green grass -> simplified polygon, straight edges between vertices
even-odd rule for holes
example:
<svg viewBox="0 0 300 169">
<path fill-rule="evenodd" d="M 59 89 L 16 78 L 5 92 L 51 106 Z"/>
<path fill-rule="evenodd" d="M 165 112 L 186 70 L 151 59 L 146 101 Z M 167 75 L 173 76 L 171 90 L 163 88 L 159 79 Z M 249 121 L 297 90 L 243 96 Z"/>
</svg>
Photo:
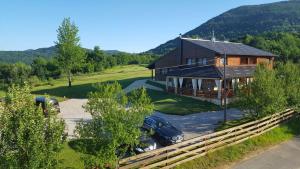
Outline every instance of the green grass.
<svg viewBox="0 0 300 169">
<path fill-rule="evenodd" d="M 68 83 L 67 82 L 67 78 L 65 77 L 53 80 L 51 85 L 47 84 L 35 87 L 33 87 L 33 94 L 38 95 L 49 95 L 57 98 L 60 100 L 64 100 L 70 98 L 86 98 L 88 93 L 94 90 L 93 84 L 100 82 L 111 81 L 118 81 L 122 86 L 124 88 L 133 82 L 133 81 L 150 77 L 151 73 L 146 67 L 138 65 L 128 65 L 124 66 L 117 66 L 98 73 L 87 74 L 75 75 L 73 78 L 72 88 L 67 87 Z M 0 97 L 3 97 L 5 94 L 4 90 L 0 90 Z"/>
<path fill-rule="evenodd" d="M 67 78 L 61 78 L 53 81 L 53 85 L 46 85 L 34 87 L 32 93 L 36 95 L 45 95 L 45 94 L 56 97 L 61 100 L 68 98 L 86 98 L 88 93 L 95 90 L 92 85 L 99 82 L 112 81 L 118 81 L 122 86 L 124 88 L 133 82 L 133 81 L 150 77 L 150 72 L 147 68 L 137 65 L 130 65 L 126 66 L 118 66 L 104 71 L 99 73 L 88 74 L 78 75 L 73 77 L 73 83 L 71 88 L 67 87 Z"/>
<path fill-rule="evenodd" d="M 58 168 L 63 169 L 83 169 L 84 167 L 84 163 L 82 159 L 81 158 L 81 153 L 74 150 L 70 147 L 68 143 L 65 143 L 62 151 L 60 152 L 59 157 L 59 163 Z"/>
<path fill-rule="evenodd" d="M 150 96 L 155 107 L 155 110 L 168 114 L 181 115 L 185 115 L 195 113 L 203 112 L 220 110 L 220 107 L 216 105 L 209 102 L 197 100 L 195 99 L 177 95 L 170 93 L 152 90 L 148 89 L 147 91 L 149 96 Z"/>
<path fill-rule="evenodd" d="M 231 163 L 242 159 L 252 152 L 265 149 L 269 147 L 291 139 L 300 134 L 300 121 L 299 117 L 296 119 L 294 119 L 264 134 L 257 137 L 252 138 L 239 144 L 221 149 L 217 151 L 209 153 L 205 156 L 196 159 L 175 167 L 177 169 L 187 169 L 185 168 L 194 169 L 206 169 L 217 168 Z"/>
</svg>

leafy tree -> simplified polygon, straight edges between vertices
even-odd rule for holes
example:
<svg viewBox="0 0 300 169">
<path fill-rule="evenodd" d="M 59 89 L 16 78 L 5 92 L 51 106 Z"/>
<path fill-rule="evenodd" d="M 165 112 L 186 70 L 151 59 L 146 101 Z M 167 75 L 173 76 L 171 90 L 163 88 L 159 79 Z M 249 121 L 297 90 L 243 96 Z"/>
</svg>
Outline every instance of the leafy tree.
<svg viewBox="0 0 300 169">
<path fill-rule="evenodd" d="M 67 72 L 69 87 L 73 86 L 72 85 L 72 80 L 71 78 L 72 74 L 72 70 L 76 69 L 81 66 L 84 60 L 85 54 L 84 50 L 80 47 L 80 39 L 78 35 L 78 27 L 73 23 L 71 23 L 70 18 L 65 18 L 62 23 L 59 27 L 57 31 L 58 35 L 57 36 L 58 42 L 57 40 L 56 44 L 58 48 L 58 55 L 57 59 L 59 64 L 61 68 L 66 74 Z"/>
<path fill-rule="evenodd" d="M 13 85 L 8 91 L 4 102 L 0 103 L 0 168 L 29 169 L 38 169 L 42 168 L 49 169 L 55 168 L 58 162 L 57 159 L 57 154 L 61 147 L 63 141 L 62 136 L 64 129 L 64 122 L 55 116 L 51 111 L 46 119 L 44 115 L 43 111 L 35 106 L 33 97 L 30 93 L 29 87 L 25 83 L 25 86 L 17 86 Z"/>
<path fill-rule="evenodd" d="M 108 165 L 115 166 L 119 158 L 131 147 L 139 143 L 139 138 L 141 135 L 140 127 L 142 126 L 144 118 L 152 113 L 153 109 L 150 99 L 147 95 L 145 89 L 135 90 L 130 96 L 126 96 L 123 91 L 121 85 L 116 82 L 111 84 L 108 83 L 100 84 L 96 87 L 97 91 L 89 94 L 89 99 L 86 107 L 86 111 L 92 114 L 92 120 L 89 122 L 82 122 L 78 124 L 77 128 L 80 138 L 85 139 L 91 139 L 91 143 L 95 149 L 91 152 L 87 152 L 91 155 L 85 155 L 85 166 L 88 168 L 102 168 Z"/>
<path fill-rule="evenodd" d="M 241 109 L 250 113 L 254 117 L 258 118 L 263 117 L 267 115 L 275 113 L 284 109 L 286 105 L 286 96 L 282 87 L 281 80 L 278 79 L 274 70 L 268 68 L 264 65 L 259 65 L 256 70 L 254 76 L 254 80 L 248 85 L 241 87 L 238 93 L 239 101 L 238 99 L 238 104 Z"/>
<path fill-rule="evenodd" d="M 37 57 L 39 58 L 34 59 L 32 65 L 31 63 L 32 71 L 33 75 L 35 75 L 41 79 L 46 79 L 46 78 L 48 75 L 47 64 L 47 60 L 41 57 Z"/>
<path fill-rule="evenodd" d="M 278 66 L 276 70 L 277 74 L 277 77 L 281 80 L 283 85 L 282 87 L 284 90 L 285 95 L 286 95 L 288 106 L 299 110 L 300 106 L 300 72 L 299 65 L 294 64 L 290 62 L 286 63 L 287 64 L 280 63 Z"/>
</svg>

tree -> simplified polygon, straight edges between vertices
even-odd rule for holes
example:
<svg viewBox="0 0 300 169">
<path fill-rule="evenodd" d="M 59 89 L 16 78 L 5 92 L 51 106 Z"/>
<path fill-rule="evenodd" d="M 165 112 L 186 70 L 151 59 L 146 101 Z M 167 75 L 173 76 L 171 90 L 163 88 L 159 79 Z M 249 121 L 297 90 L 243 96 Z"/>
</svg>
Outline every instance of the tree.
<svg viewBox="0 0 300 169">
<path fill-rule="evenodd" d="M 284 92 L 281 81 L 276 77 L 276 72 L 272 69 L 267 68 L 265 65 L 258 65 L 255 72 L 254 76 L 254 80 L 248 85 L 244 86 L 239 89 L 238 94 L 239 100 L 237 101 L 240 108 L 245 111 L 249 112 L 253 117 L 258 118 L 263 117 L 267 115 L 275 113 L 284 109 L 286 105 L 286 96 Z"/>
<path fill-rule="evenodd" d="M 58 48 L 58 55 L 57 59 L 59 63 L 62 70 L 67 74 L 68 78 L 69 87 L 73 86 L 72 85 L 72 80 L 71 78 L 72 74 L 72 70 L 73 70 L 81 66 L 84 60 L 85 53 L 83 49 L 81 48 L 80 43 L 80 39 L 78 35 L 78 27 L 73 23 L 71 23 L 70 18 L 65 18 L 62 23 L 59 27 L 57 31 L 58 35 L 57 36 L 58 42 L 57 40 L 56 44 Z"/>
<path fill-rule="evenodd" d="M 85 155 L 85 166 L 88 168 L 104 168 L 106 165 L 115 166 L 119 158 L 131 147 L 139 143 L 139 138 L 141 135 L 140 127 L 142 126 L 144 118 L 152 113 L 153 109 L 150 99 L 147 95 L 145 89 L 140 89 L 132 92 L 131 96 L 126 96 L 123 91 L 121 85 L 116 82 L 111 84 L 107 83 L 97 85 L 97 91 L 89 94 L 89 99 L 86 107 L 86 111 L 92 114 L 92 120 L 89 122 L 82 122 L 78 124 L 77 131 L 81 139 L 91 139 L 90 144 L 93 144 L 93 152 L 87 152 L 91 155 Z"/>
<path fill-rule="evenodd" d="M 29 87 L 26 83 L 25 86 L 17 86 L 13 85 L 8 91 L 4 102 L 0 103 L 0 168 L 15 168 L 24 169 L 55 168 L 58 162 L 57 159 L 57 154 L 59 151 L 63 142 L 62 137 L 64 129 L 64 124 L 49 108 L 49 116 L 45 118 L 43 111 L 35 106 L 33 97 L 30 93 Z"/>
<path fill-rule="evenodd" d="M 287 64 L 280 63 L 277 68 L 276 70 L 277 76 L 281 81 L 283 86 L 282 87 L 284 90 L 285 96 L 286 94 L 287 102 L 288 106 L 299 110 L 300 108 L 300 72 L 299 65 L 294 64 L 290 62 L 285 63 Z"/>
<path fill-rule="evenodd" d="M 32 64 L 31 65 L 32 69 L 32 73 L 41 79 L 45 80 L 48 75 L 47 64 L 47 60 L 41 57 L 37 57 L 39 58 L 34 59 Z"/>
</svg>

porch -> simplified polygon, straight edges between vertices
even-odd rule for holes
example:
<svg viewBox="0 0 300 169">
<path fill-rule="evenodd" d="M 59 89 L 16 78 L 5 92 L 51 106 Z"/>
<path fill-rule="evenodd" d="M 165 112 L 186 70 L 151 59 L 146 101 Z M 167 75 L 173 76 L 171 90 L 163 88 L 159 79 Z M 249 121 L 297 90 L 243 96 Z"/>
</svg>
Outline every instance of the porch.
<svg viewBox="0 0 300 169">
<path fill-rule="evenodd" d="M 197 99 L 204 101 L 208 101 L 221 106 L 224 102 L 225 94 L 227 97 L 227 104 L 235 100 L 236 90 L 238 86 L 247 85 L 252 81 L 252 78 L 248 77 L 226 79 L 226 83 L 227 91 L 224 90 L 224 80 L 220 78 L 203 78 L 185 77 L 167 76 L 166 81 L 166 91 L 180 95 L 191 97 Z"/>
</svg>

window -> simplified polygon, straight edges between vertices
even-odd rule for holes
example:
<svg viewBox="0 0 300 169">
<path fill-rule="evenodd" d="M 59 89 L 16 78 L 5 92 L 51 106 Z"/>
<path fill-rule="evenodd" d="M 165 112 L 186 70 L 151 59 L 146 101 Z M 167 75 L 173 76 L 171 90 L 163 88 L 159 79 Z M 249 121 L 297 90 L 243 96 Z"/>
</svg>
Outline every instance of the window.
<svg viewBox="0 0 300 169">
<path fill-rule="evenodd" d="M 249 64 L 256 64 L 257 62 L 256 58 L 254 57 L 250 57 L 249 60 Z"/>
<path fill-rule="evenodd" d="M 205 58 L 203 58 L 203 65 L 206 65 L 207 63 L 207 59 Z"/>
<path fill-rule="evenodd" d="M 246 57 L 241 57 L 240 60 L 240 64 L 243 65 L 247 65 L 248 63 L 248 58 Z"/>
<path fill-rule="evenodd" d="M 189 65 L 193 64 L 192 63 L 192 59 L 191 58 L 187 58 L 186 60 L 186 64 Z"/>
<path fill-rule="evenodd" d="M 202 58 L 197 58 L 197 63 L 198 65 L 202 65 L 203 63 L 203 62 Z"/>
<path fill-rule="evenodd" d="M 194 59 L 196 58 L 192 59 L 192 64 L 195 65 L 196 63 L 196 59 Z"/>
<path fill-rule="evenodd" d="M 220 64 L 223 65 L 224 65 L 224 58 L 221 58 L 220 60 Z"/>
</svg>

